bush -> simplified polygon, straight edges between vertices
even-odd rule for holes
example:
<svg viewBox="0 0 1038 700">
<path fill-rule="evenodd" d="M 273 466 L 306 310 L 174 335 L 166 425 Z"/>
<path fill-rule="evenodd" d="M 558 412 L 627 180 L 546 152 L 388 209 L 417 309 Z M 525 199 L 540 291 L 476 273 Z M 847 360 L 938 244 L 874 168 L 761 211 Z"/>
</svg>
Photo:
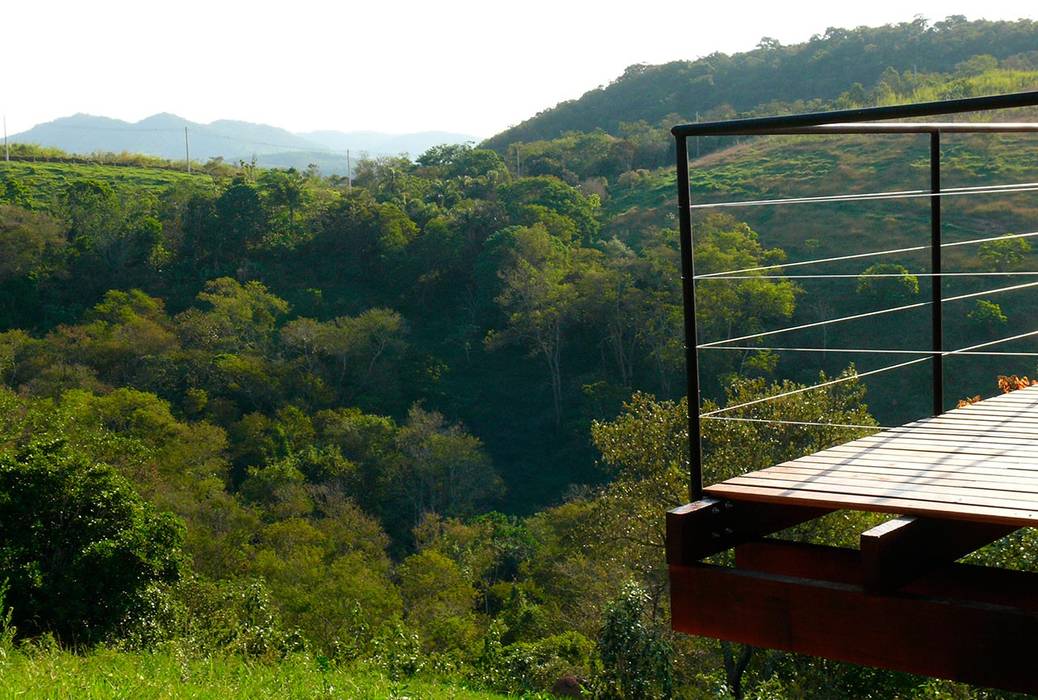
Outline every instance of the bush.
<svg viewBox="0 0 1038 700">
<path fill-rule="evenodd" d="M 673 649 L 661 630 L 645 619 L 645 609 L 649 602 L 649 595 L 637 584 L 631 583 L 625 586 L 621 594 L 607 609 L 603 628 L 598 639 L 599 654 L 603 665 L 601 696 L 609 698 L 622 698 L 634 700 L 645 700 L 671 697 L 673 689 L 672 662 Z"/>
<path fill-rule="evenodd" d="M 483 653 L 479 660 L 480 681 L 496 690 L 508 693 L 525 693 L 550 690 L 561 677 L 588 678 L 593 671 L 595 644 L 581 634 L 571 631 L 530 642 L 519 642 L 505 646 L 501 644 L 503 625 L 499 622 L 494 622 L 486 634 Z"/>
<path fill-rule="evenodd" d="M 173 644 L 193 655 L 233 655 L 266 663 L 279 662 L 292 652 L 305 650 L 301 635 L 284 625 L 267 586 L 261 580 L 215 581 L 189 577 L 171 586 L 153 586 L 145 600 L 125 621 L 123 646 L 132 649 L 153 649 L 165 644 Z"/>
<path fill-rule="evenodd" d="M 60 440 L 44 444 L 34 443 L 16 455 L 0 455 L 0 580 L 8 580 L 7 603 L 13 610 L 12 619 L 21 636 L 36 636 L 50 631 L 59 642 L 74 645 L 93 644 L 106 638 L 140 601 L 152 582 L 173 582 L 180 577 L 183 528 L 171 515 L 156 513 L 112 467 L 93 463 Z"/>
</svg>

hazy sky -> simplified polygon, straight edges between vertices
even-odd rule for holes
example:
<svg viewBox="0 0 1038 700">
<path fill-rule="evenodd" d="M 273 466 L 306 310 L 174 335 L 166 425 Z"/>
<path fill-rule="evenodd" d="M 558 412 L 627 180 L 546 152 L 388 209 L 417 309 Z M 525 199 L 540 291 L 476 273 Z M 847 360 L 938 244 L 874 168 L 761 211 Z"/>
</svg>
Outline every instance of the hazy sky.
<svg viewBox="0 0 1038 700">
<path fill-rule="evenodd" d="M 60 116 L 81 112 L 134 120 L 165 110 L 202 123 L 223 117 L 269 123 L 296 131 L 324 129 L 402 132 L 437 129 L 487 136 L 615 78 L 629 65 L 699 57 L 716 51 L 735 52 L 750 49 L 765 35 L 793 44 L 830 28 L 910 21 L 917 14 L 936 21 L 953 14 L 990 19 L 1038 18 L 1034 0 L 1001 0 L 996 3 L 954 0 L 873 0 L 869 2 L 716 2 L 644 0 L 616 3 L 575 0 L 528 0 L 524 2 L 373 0 L 358 2 L 195 0 L 156 2 L 9 0 L 3 3 L 3 63 L 0 104 L 11 134 Z"/>
</svg>

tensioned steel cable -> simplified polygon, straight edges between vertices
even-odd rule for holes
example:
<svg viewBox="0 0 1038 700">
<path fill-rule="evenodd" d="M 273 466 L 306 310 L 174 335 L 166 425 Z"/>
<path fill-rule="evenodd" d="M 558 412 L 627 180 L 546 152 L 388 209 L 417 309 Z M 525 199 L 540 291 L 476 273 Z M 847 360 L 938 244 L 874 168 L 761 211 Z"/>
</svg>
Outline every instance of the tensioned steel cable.
<svg viewBox="0 0 1038 700">
<path fill-rule="evenodd" d="M 948 436 L 948 429 L 942 426 L 932 427 L 923 421 L 918 421 L 898 426 L 871 425 L 844 423 L 835 423 L 820 421 L 799 421 L 779 419 L 719 416 L 705 416 L 708 420 L 755 423 L 766 423 L 783 425 L 829 427 L 836 427 L 868 430 L 883 431 L 897 435 Z M 957 427 L 955 431 L 956 436 L 987 437 L 991 434 L 981 429 L 965 430 Z M 1026 433 L 1024 430 L 1009 434 L 1018 435 Z"/>
<path fill-rule="evenodd" d="M 959 196 L 977 194 L 995 194 L 1038 191 L 1038 182 L 1001 185 L 977 186 L 942 189 L 939 193 L 921 189 L 915 190 L 892 191 L 836 195 L 826 195 L 802 197 L 704 203 L 690 205 L 690 209 L 757 207 L 760 206 L 801 204 L 806 203 L 828 203 L 898 199 L 905 199 Z"/>
<path fill-rule="evenodd" d="M 923 357 L 859 373 L 856 373 L 808 386 L 730 406 L 719 408 L 705 413 L 701 413 L 699 417 L 704 418 L 777 399 L 783 398 L 834 385 L 860 378 L 917 364 L 930 361 L 931 357 Z M 960 354 L 997 344 L 1032 336 L 1038 335 L 1038 330 L 1037 330 L 970 346 L 953 351 L 942 353 L 942 355 L 951 355 Z"/>
<path fill-rule="evenodd" d="M 947 356 L 954 353 L 950 351 L 884 349 L 848 348 L 780 347 L 758 346 L 730 346 L 720 345 L 700 349 L 719 350 L 758 351 L 774 351 L 836 353 L 867 354 L 901 354 L 934 356 L 935 355 Z M 1038 352 L 1012 352 L 990 351 L 967 351 L 953 354 L 988 356 L 1018 356 L 1023 357 L 1038 356 Z"/>
<path fill-rule="evenodd" d="M 706 418 L 722 413 L 782 398 L 788 397 L 872 375 L 924 362 L 930 361 L 930 357 L 924 357 L 868 371 L 849 375 L 813 385 L 796 389 L 730 406 L 720 408 L 700 414 L 700 418 Z"/>
<path fill-rule="evenodd" d="M 877 272 L 877 274 L 860 272 L 856 274 L 762 274 L 724 275 L 720 277 L 702 277 L 707 280 L 716 279 L 856 279 L 863 276 L 872 279 L 887 277 L 1031 277 L 1038 276 L 1038 271 L 1008 271 L 1004 272 Z"/>
<path fill-rule="evenodd" d="M 891 426 L 867 425 L 805 421 L 795 421 L 775 419 L 703 415 L 702 417 L 712 420 L 738 422 L 763 423 L 768 423 L 788 425 L 805 426 L 835 427 L 861 429 L 878 430 L 890 430 L 895 428 Z"/>
<path fill-rule="evenodd" d="M 705 343 L 697 345 L 697 349 L 701 349 L 735 342 L 828 325 L 836 323 L 876 316 L 933 305 L 933 301 L 924 301 L 901 306 L 831 319 L 824 320 L 800 325 Z M 942 299 L 942 303 L 946 303 L 1038 286 L 1038 282 L 1030 282 L 1021 284 L 998 288 L 991 290 L 976 292 L 949 297 Z"/>
<path fill-rule="evenodd" d="M 926 250 L 931 250 L 930 244 L 909 247 L 868 252 L 843 256 L 839 256 L 787 263 L 778 263 L 734 270 L 700 274 L 693 277 L 697 280 L 764 270 L 770 270 L 839 261 L 864 258 L 868 257 Z M 1034 237 L 1038 236 L 1038 231 L 1025 233 L 1011 234 L 947 243 L 943 243 L 940 247 L 945 248 L 976 244 L 994 241 Z"/>
</svg>

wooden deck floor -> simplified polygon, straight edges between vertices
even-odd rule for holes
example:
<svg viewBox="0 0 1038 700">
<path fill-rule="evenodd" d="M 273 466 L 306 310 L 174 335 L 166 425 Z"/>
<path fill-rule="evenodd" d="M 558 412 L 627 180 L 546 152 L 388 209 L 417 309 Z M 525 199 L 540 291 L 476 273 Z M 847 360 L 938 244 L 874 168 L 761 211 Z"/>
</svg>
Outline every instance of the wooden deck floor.
<svg viewBox="0 0 1038 700">
<path fill-rule="evenodd" d="M 1038 526 L 1038 386 L 990 398 L 973 405 L 882 432 L 769 468 L 733 478 L 705 489 L 707 495 L 738 501 L 751 501 L 916 515 L 1026 526 Z"/>
</svg>

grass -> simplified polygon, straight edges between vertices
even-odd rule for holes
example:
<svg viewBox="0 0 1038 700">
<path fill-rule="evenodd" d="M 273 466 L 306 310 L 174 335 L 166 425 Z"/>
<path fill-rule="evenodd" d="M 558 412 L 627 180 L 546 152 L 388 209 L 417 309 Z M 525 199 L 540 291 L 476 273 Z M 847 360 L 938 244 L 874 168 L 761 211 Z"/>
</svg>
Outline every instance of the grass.
<svg viewBox="0 0 1038 700">
<path fill-rule="evenodd" d="M 10 178 L 17 180 L 27 189 L 34 201 L 34 206 L 42 207 L 55 202 L 67 185 L 77 180 L 96 179 L 105 181 L 118 192 L 136 193 L 142 190 L 159 192 L 173 185 L 183 182 L 212 183 L 210 175 L 195 173 L 191 174 L 169 169 L 87 163 L 70 163 L 19 161 L 0 162 L 0 181 Z"/>
<path fill-rule="evenodd" d="M 84 700 L 122 698 L 137 700 L 173 698 L 217 698 L 221 700 L 275 698 L 281 699 L 312 698 L 460 700 L 493 700 L 504 696 L 467 688 L 464 681 L 421 677 L 396 681 L 375 670 L 332 666 L 324 672 L 312 657 L 294 654 L 276 665 L 247 662 L 237 657 L 185 658 L 169 653 L 133 653 L 105 650 L 80 655 L 58 650 L 45 650 L 26 653 L 15 651 L 0 659 L 0 698 L 75 698 Z"/>
</svg>

